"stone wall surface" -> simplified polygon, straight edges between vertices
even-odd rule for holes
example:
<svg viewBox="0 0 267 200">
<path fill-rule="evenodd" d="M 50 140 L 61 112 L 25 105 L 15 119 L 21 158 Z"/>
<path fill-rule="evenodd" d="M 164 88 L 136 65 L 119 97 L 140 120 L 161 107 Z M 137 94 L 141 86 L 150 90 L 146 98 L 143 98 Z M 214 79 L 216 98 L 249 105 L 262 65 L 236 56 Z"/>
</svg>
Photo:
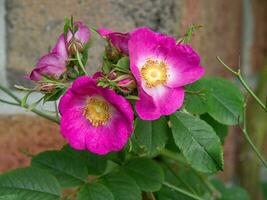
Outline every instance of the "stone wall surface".
<svg viewBox="0 0 267 200">
<path fill-rule="evenodd" d="M 19 166 L 25 166 L 29 164 L 30 158 L 27 154 L 36 154 L 42 151 L 52 149 L 57 149 L 61 148 L 64 143 L 64 141 L 59 133 L 58 126 L 55 124 L 39 117 L 35 117 L 22 115 L 9 115 L 7 116 L 0 116 L 0 172 L 8 170 L 15 168 Z"/>
<path fill-rule="evenodd" d="M 157 31 L 170 34 L 176 37 L 182 36 L 190 24 L 199 24 L 204 27 L 196 33 L 192 43 L 202 56 L 203 60 L 202 64 L 206 67 L 207 71 L 214 74 L 222 71 L 216 59 L 217 54 L 221 56 L 232 65 L 237 65 L 240 52 L 240 48 L 242 5 L 241 0 L 237 0 L 233 2 L 229 0 L 222 1 L 192 0 L 148 0 L 150 1 L 138 0 L 134 1 L 128 0 L 81 0 L 77 1 L 71 0 L 60 1 L 48 0 L 6 0 L 7 18 L 7 36 L 8 40 L 7 45 L 7 71 L 10 85 L 21 83 L 25 83 L 24 74 L 28 73 L 35 64 L 38 58 L 46 52 L 54 43 L 61 32 L 64 22 L 64 17 L 72 15 L 77 19 L 85 22 L 89 25 L 95 27 L 105 26 L 120 31 L 128 31 L 138 26 L 148 26 Z M 90 52 L 89 69 L 91 73 L 99 67 L 103 46 L 97 39 Z"/>
<path fill-rule="evenodd" d="M 52 46 L 63 29 L 64 21 L 64 17 L 73 15 L 77 20 L 81 20 L 93 27 L 109 27 L 115 30 L 124 32 L 132 29 L 137 26 L 149 26 L 155 30 L 159 30 L 168 33 L 175 33 L 175 28 L 178 27 L 176 12 L 175 12 L 178 7 L 175 2 L 180 2 L 173 0 L 153 0 L 148 1 L 140 0 L 133 1 L 129 0 L 66 0 L 62 1 L 58 0 L 10 0 L 6 1 L 7 15 L 7 34 L 8 38 L 7 47 L 8 48 L 7 63 L 9 82 L 12 85 L 19 82 L 25 82 L 23 75 L 29 72 L 36 62 L 39 57 L 46 52 Z M 100 53 L 103 47 L 98 40 L 90 51 L 89 64 L 90 73 L 94 71 L 100 66 Z"/>
</svg>

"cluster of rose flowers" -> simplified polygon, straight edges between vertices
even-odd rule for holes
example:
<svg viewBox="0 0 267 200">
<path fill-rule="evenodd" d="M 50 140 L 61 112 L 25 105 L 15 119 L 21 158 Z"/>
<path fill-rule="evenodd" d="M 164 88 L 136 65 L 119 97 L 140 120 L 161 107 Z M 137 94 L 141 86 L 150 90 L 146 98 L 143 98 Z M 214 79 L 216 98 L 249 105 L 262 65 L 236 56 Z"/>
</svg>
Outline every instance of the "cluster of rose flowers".
<svg viewBox="0 0 267 200">
<path fill-rule="evenodd" d="M 173 37 L 155 32 L 146 27 L 137 28 L 127 33 L 114 32 L 109 29 L 101 28 L 94 31 L 81 22 L 73 22 L 65 25 L 64 33 L 60 35 L 56 43 L 49 53 L 41 57 L 29 76 L 31 80 L 35 81 L 42 92 L 47 93 L 52 92 L 63 85 L 67 88 L 60 98 L 59 105 L 61 133 L 72 148 L 79 150 L 86 150 L 101 155 L 120 150 L 124 147 L 134 131 L 134 119 L 138 117 L 143 120 L 155 120 L 161 117 L 170 115 L 182 107 L 185 96 L 184 86 L 192 83 L 201 78 L 205 73 L 204 68 L 200 66 L 200 57 L 189 45 L 178 42 Z M 103 58 L 103 68 L 92 76 L 88 76 L 85 66 L 89 43 L 95 31 L 106 42 L 106 46 Z"/>
</svg>

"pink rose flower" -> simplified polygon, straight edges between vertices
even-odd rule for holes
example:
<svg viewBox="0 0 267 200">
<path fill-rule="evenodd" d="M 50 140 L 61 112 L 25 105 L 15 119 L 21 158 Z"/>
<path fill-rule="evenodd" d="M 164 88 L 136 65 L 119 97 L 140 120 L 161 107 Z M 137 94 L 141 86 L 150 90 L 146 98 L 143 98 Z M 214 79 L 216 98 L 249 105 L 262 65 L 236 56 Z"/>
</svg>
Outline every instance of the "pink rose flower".
<svg viewBox="0 0 267 200">
<path fill-rule="evenodd" d="M 73 24 L 78 26 L 78 29 L 74 36 L 75 40 L 73 40 L 73 38 L 71 32 L 69 31 L 66 39 L 63 33 L 60 35 L 55 45 L 50 52 L 39 59 L 36 65 L 36 66 L 31 73 L 29 77 L 31 80 L 35 81 L 39 81 L 42 79 L 42 75 L 43 75 L 57 79 L 66 71 L 66 66 L 68 63 L 69 52 L 68 49 L 73 42 L 74 41 L 75 41 L 76 46 L 78 44 L 83 45 L 87 43 L 90 37 L 91 33 L 88 27 L 86 26 L 81 22 L 76 22 Z"/>
<path fill-rule="evenodd" d="M 183 86 L 194 82 L 203 76 L 205 72 L 204 69 L 200 65 L 200 58 L 196 52 L 188 45 L 177 44 L 174 38 L 162 34 L 156 33 L 147 28 L 139 28 L 132 32 L 128 44 L 129 48 L 130 66 L 131 70 L 137 81 L 139 99 L 136 103 L 136 110 L 140 118 L 147 120 L 154 120 L 159 118 L 163 115 L 169 115 L 173 113 L 182 106 L 184 99 L 184 91 Z"/>
<path fill-rule="evenodd" d="M 123 97 L 117 94 L 112 90 L 106 88 L 98 87 L 95 79 L 93 79 L 87 76 L 82 76 L 75 80 L 72 85 L 61 99 L 59 106 L 60 113 L 62 117 L 60 124 L 62 134 L 73 148 L 78 150 L 82 150 L 86 149 L 97 154 L 106 154 L 113 151 L 118 151 L 122 149 L 131 135 L 133 130 L 133 117 L 134 117 L 132 108 L 129 102 Z"/>
<path fill-rule="evenodd" d="M 101 28 L 97 30 L 99 34 L 103 37 L 108 39 L 111 44 L 122 53 L 126 55 L 128 55 L 129 52 L 128 47 L 128 42 L 130 37 L 130 33 L 126 33 L 114 32 L 112 30 L 104 28 Z"/>
</svg>

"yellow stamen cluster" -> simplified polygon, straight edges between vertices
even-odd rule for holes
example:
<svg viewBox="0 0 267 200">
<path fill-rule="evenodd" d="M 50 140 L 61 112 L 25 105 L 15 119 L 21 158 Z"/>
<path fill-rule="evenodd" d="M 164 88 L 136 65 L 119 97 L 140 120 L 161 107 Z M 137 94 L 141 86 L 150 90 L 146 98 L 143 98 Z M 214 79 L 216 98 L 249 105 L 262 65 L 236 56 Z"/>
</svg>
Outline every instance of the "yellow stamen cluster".
<svg viewBox="0 0 267 200">
<path fill-rule="evenodd" d="M 97 127 L 101 125 L 105 125 L 108 121 L 110 117 L 109 104 L 104 100 L 94 97 L 89 99 L 88 98 L 86 105 L 84 109 L 83 115 L 88 119 L 93 126 Z"/>
<path fill-rule="evenodd" d="M 164 84 L 167 82 L 168 75 L 167 72 L 167 66 L 165 62 L 160 60 L 157 60 L 147 59 L 144 65 L 142 66 L 140 71 L 142 79 L 144 79 L 147 87 L 150 88 L 156 87 L 156 86 Z"/>
</svg>

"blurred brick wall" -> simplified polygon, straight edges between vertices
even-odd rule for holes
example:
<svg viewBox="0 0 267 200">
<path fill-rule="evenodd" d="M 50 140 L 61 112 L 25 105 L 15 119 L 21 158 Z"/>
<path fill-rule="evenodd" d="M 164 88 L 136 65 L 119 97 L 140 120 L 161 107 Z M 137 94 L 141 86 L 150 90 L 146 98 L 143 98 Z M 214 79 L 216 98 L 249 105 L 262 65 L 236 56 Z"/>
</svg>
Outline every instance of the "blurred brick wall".
<svg viewBox="0 0 267 200">
<path fill-rule="evenodd" d="M 111 28 L 118 31 L 127 31 L 137 26 L 148 26 L 155 30 L 170 34 L 176 37 L 183 35 L 187 27 L 193 24 L 199 24 L 204 26 L 195 35 L 192 41 L 193 47 L 199 52 L 202 57 L 202 64 L 207 70 L 208 74 L 221 74 L 226 75 L 224 69 L 220 66 L 216 60 L 217 55 L 221 56 L 227 63 L 233 66 L 238 66 L 238 58 L 241 53 L 242 42 L 243 4 L 243 0 L 134 0 L 66 0 L 62 1 L 58 0 L 5 0 L 0 0 L 6 9 L 5 27 L 6 33 L 6 71 L 8 83 L 11 86 L 15 84 L 30 84 L 23 77 L 23 75 L 29 73 L 38 58 L 48 50 L 62 30 L 64 22 L 64 17 L 72 15 L 78 20 L 82 20 L 89 25 L 96 27 L 102 26 Z M 25 148 L 32 153 L 38 152 L 44 149 L 58 148 L 64 143 L 58 132 L 58 127 L 50 122 L 43 120 L 38 117 L 18 115 L 6 115 L 2 109 L 2 104 L 0 104 L 0 114 L 2 114 L 0 124 L 0 145 L 5 147 L 0 153 L 0 171 L 27 164 L 28 158 L 22 154 L 20 150 Z M 224 176 L 228 177 L 233 174 L 233 164 L 235 148 L 233 144 L 234 136 L 230 135 L 226 143 L 225 154 L 227 157 L 226 168 L 226 172 Z M 100 64 L 100 53 L 103 48 L 100 41 L 96 41 L 89 53 L 90 54 L 89 69 L 91 73 L 97 69 Z"/>
<path fill-rule="evenodd" d="M 34 65 L 37 59 L 49 49 L 54 43 L 57 37 L 62 30 L 64 23 L 64 17 L 72 15 L 77 19 L 81 20 L 94 27 L 104 26 L 120 31 L 127 31 L 137 26 L 148 26 L 155 30 L 174 35 L 177 37 L 182 35 L 190 24 L 200 24 L 205 27 L 198 32 L 193 41 L 193 45 L 203 56 L 203 64 L 210 73 L 216 73 L 221 70 L 215 57 L 219 55 L 223 56 L 229 63 L 233 65 L 237 64 L 237 58 L 240 53 L 240 38 L 242 10 L 242 0 L 233 1 L 229 0 L 220 1 L 198 0 L 140 0 L 67 0 L 63 1 L 45 0 L 8 0 L 6 3 L 7 17 L 6 15 L 7 45 L 7 74 L 10 85 L 17 84 L 25 81 L 22 77 L 25 73 L 29 72 Z M 94 45 L 94 48 L 90 54 L 89 70 L 92 72 L 100 65 L 100 57 L 101 45 Z"/>
</svg>

